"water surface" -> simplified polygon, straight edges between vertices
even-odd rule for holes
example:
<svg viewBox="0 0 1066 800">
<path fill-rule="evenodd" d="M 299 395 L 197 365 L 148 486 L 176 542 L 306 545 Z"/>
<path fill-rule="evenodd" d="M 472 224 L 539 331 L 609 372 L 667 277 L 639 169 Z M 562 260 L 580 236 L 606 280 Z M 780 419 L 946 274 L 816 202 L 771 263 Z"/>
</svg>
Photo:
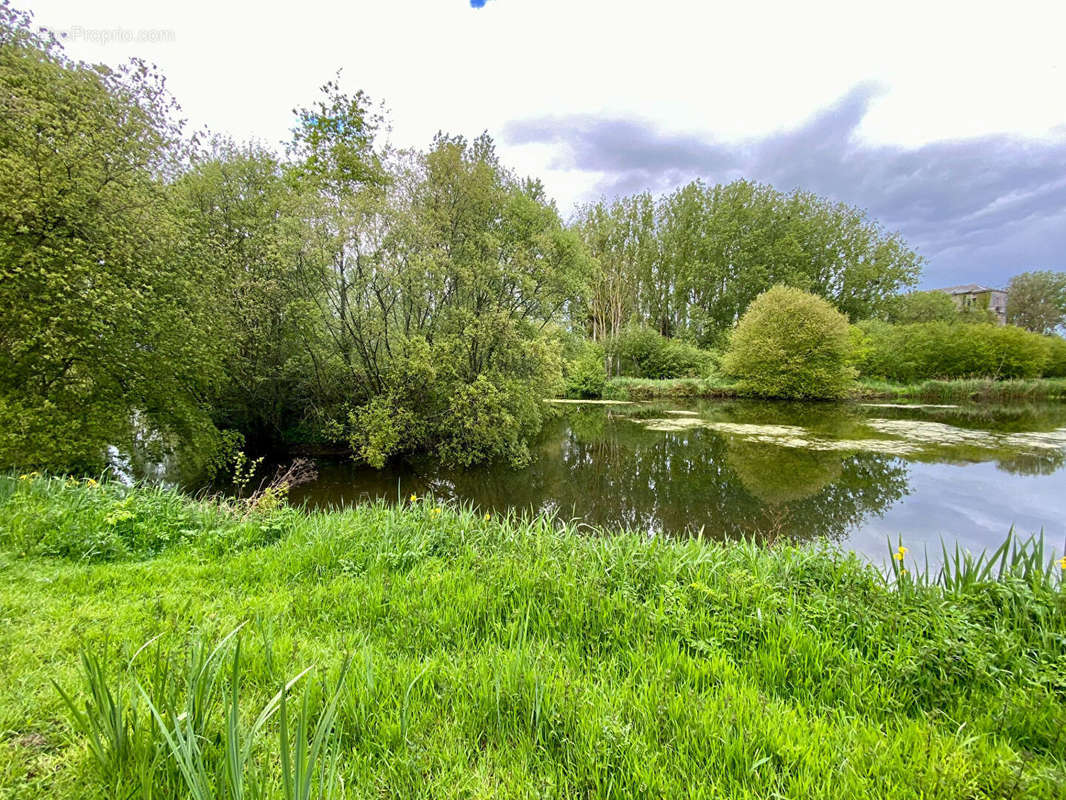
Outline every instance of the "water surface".
<svg viewBox="0 0 1066 800">
<path fill-rule="evenodd" d="M 518 471 L 502 465 L 450 471 L 429 460 L 379 471 L 344 462 L 319 462 L 320 479 L 293 491 L 293 500 L 315 507 L 341 506 L 381 497 L 393 502 L 412 494 L 473 503 L 488 513 L 546 512 L 612 528 L 628 528 L 659 535 L 804 540 L 824 537 L 881 561 L 888 537 L 900 536 L 917 552 L 927 543 L 939 553 L 941 538 L 975 550 L 998 545 L 1011 527 L 1024 534 L 1042 530 L 1059 550 L 1066 535 L 1066 404 L 1011 406 L 963 406 L 764 403 L 745 401 L 697 401 L 611 405 L 558 404 L 534 449 L 530 465 Z"/>
</svg>

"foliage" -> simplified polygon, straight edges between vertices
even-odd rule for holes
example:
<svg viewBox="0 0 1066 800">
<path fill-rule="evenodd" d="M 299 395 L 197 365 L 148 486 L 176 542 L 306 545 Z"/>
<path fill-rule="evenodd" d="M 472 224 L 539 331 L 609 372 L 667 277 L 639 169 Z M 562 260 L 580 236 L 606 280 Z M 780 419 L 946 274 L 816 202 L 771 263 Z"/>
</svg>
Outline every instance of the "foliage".
<svg viewBox="0 0 1066 800">
<path fill-rule="evenodd" d="M 573 357 L 565 363 L 565 394 L 567 398 L 586 399 L 596 399 L 601 397 L 607 378 L 605 366 L 605 354 L 603 348 L 591 342 L 582 342 L 580 347 Z"/>
<path fill-rule="evenodd" d="M 1062 336 L 1052 335 L 1047 338 L 1048 358 L 1044 368 L 1044 376 L 1054 378 L 1062 378 L 1066 377 L 1066 340 Z"/>
<path fill-rule="evenodd" d="M 651 329 L 630 327 L 604 342 L 614 375 L 653 379 L 666 379 L 690 377 L 703 377 L 712 370 L 714 355 L 682 340 L 666 337 Z"/>
<path fill-rule="evenodd" d="M 0 465 L 91 471 L 102 469 L 108 445 L 128 451 L 148 436 L 164 451 L 185 443 L 200 447 L 199 462 L 213 466 L 232 431 L 255 453 L 297 441 L 343 440 L 371 464 L 421 449 L 462 464 L 500 457 L 520 464 L 541 422 L 540 398 L 554 394 L 561 382 L 561 359 L 546 326 L 558 323 L 587 284 L 589 263 L 578 237 L 566 229 L 538 181 L 520 180 L 500 164 L 491 139 L 437 136 L 429 153 L 380 150 L 375 139 L 384 121 L 363 92 L 346 93 L 335 80 L 324 85 L 318 102 L 298 110 L 286 160 L 258 146 L 221 140 L 183 142 L 160 77 L 140 64 L 116 72 L 72 62 L 50 35 L 32 33 L 29 18 L 5 7 L 0 77 L 4 98 L 0 185 L 11 200 L 0 219 L 0 257 L 5 267 L 0 300 L 13 310 L 0 324 Z"/>
<path fill-rule="evenodd" d="M 174 211 L 183 231 L 182 245 L 176 252 L 183 263 L 201 275 L 200 289 L 208 294 L 221 356 L 220 374 L 209 397 L 213 420 L 218 428 L 238 430 L 254 450 L 281 444 L 293 423 L 326 399 L 322 387 L 329 384 L 319 365 L 327 359 L 316 333 L 321 317 L 315 299 L 304 291 L 297 268 L 297 256 L 306 232 L 294 215 L 295 198 L 276 156 L 256 145 L 241 146 L 216 138 L 170 188 Z"/>
<path fill-rule="evenodd" d="M 1009 283 L 1007 308 L 1008 322 L 1036 333 L 1051 334 L 1066 325 L 1066 272 L 1034 271 L 1015 275 Z"/>
<path fill-rule="evenodd" d="M 720 377 L 713 377 L 701 379 L 690 378 L 659 380 L 620 377 L 607 380 L 603 393 L 603 399 L 630 401 L 639 401 L 664 398 L 722 398 L 740 396 L 736 383 Z"/>
<path fill-rule="evenodd" d="M 331 337 L 347 376 L 348 396 L 354 406 L 348 435 L 354 450 L 375 465 L 392 456 L 416 450 L 432 450 L 449 462 L 463 464 L 498 458 L 523 463 L 530 437 L 540 428 L 542 398 L 554 394 L 562 379 L 558 342 L 545 331 L 585 281 L 587 264 L 577 239 L 565 229 L 538 182 L 519 181 L 499 164 L 492 140 L 438 137 L 432 151 L 395 166 L 394 178 L 371 217 L 356 217 L 343 237 L 332 243 L 330 260 L 308 271 L 310 281 L 320 281 L 330 306 Z"/>
<path fill-rule="evenodd" d="M 200 398 L 218 373 L 210 314 L 195 270 L 173 262 L 169 255 L 178 235 L 161 181 L 174 172 L 181 154 L 179 125 L 172 119 L 175 108 L 158 73 L 139 61 L 117 70 L 71 61 L 51 34 L 33 31 L 29 17 L 4 4 L 0 9 L 0 197 L 0 304 L 4 309 L 0 329 L 0 465 L 31 467 L 61 466 L 92 470 L 103 466 L 107 444 L 134 444 L 139 430 L 149 426 L 187 440 L 204 435 L 209 428 Z"/>
<path fill-rule="evenodd" d="M 786 195 L 768 186 L 740 181 L 710 187 L 695 181 L 656 203 L 646 194 L 586 207 L 576 224 L 599 270 L 588 301 L 589 332 L 597 340 L 611 337 L 630 324 L 649 327 L 669 336 L 683 336 L 703 346 L 717 346 L 756 296 L 778 283 L 802 288 L 827 299 L 855 320 L 875 315 L 890 303 L 899 289 L 915 283 L 922 261 L 897 235 L 887 233 L 861 211 L 799 190 Z"/>
<path fill-rule="evenodd" d="M 919 323 L 895 326 L 876 322 L 864 322 L 859 324 L 866 336 L 859 368 L 862 375 L 907 383 L 930 379 L 985 377 L 1000 379 L 1033 378 L 1042 375 L 1052 347 L 1048 339 L 1014 326 L 1001 326 L 982 324 Z"/>
<path fill-rule="evenodd" d="M 959 320 L 959 312 L 952 297 L 945 292 L 935 291 L 917 291 L 891 297 L 886 302 L 882 316 L 885 321 L 895 324 L 905 324 L 925 322 L 951 322 Z"/>
<path fill-rule="evenodd" d="M 764 397 L 827 399 L 843 397 L 847 393 L 855 372 L 849 365 L 850 337 L 847 318 L 825 300 L 799 289 L 776 285 L 758 297 L 747 310 L 730 338 L 730 344 L 723 360 L 724 373 L 736 378 L 741 392 Z"/>
<path fill-rule="evenodd" d="M 397 796 L 452 797 L 459 782 L 474 796 L 685 796 L 696 786 L 721 797 L 1015 796 L 1057 798 L 1063 781 L 1062 643 L 1066 622 L 1061 568 L 985 574 L 897 586 L 861 559 L 812 546 L 764 547 L 694 538 L 680 541 L 616 532 L 608 536 L 542 518 L 500 519 L 426 499 L 399 507 L 369 504 L 336 513 L 296 513 L 291 531 L 271 547 L 202 558 L 197 542 L 219 538 L 214 526 L 243 526 L 240 516 L 199 526 L 189 542 L 147 562 L 101 565 L 0 554 L 5 656 L 0 665 L 0 776 L 13 797 L 96 798 L 189 796 L 187 773 L 207 778 L 216 797 L 243 771 L 246 796 L 285 797 L 279 692 L 287 685 L 287 741 L 293 778 L 300 745 L 319 757 L 302 763 L 356 795 L 386 787 Z M 53 680 L 79 711 L 128 722 L 128 755 L 101 764 Z M 83 652 L 100 666 L 89 679 L 80 660 Z M 921 572 L 906 553 L 901 568 Z"/>
</svg>

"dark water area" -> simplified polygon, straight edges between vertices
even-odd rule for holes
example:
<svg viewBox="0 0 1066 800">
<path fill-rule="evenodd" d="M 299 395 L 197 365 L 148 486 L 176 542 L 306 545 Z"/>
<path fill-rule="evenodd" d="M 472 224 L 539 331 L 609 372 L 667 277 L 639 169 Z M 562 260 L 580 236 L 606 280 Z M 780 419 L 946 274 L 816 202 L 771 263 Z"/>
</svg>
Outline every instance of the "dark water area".
<svg viewBox="0 0 1066 800">
<path fill-rule="evenodd" d="M 486 513 L 544 512 L 610 528 L 626 528 L 664 536 L 753 537 L 763 541 L 826 539 L 881 561 L 888 538 L 902 538 L 917 553 L 927 544 L 935 557 L 942 539 L 975 550 L 997 546 L 1012 527 L 1021 534 L 1043 531 L 1057 551 L 1066 537 L 1066 404 L 960 407 L 878 404 L 818 404 L 697 401 L 608 405 L 558 404 L 534 449 L 530 465 L 517 471 L 505 465 L 451 471 L 430 460 L 375 470 L 344 461 L 318 460 L 319 479 L 292 491 L 292 501 L 317 508 L 341 507 L 368 500 L 405 501 L 410 494 L 473 504 Z"/>
</svg>

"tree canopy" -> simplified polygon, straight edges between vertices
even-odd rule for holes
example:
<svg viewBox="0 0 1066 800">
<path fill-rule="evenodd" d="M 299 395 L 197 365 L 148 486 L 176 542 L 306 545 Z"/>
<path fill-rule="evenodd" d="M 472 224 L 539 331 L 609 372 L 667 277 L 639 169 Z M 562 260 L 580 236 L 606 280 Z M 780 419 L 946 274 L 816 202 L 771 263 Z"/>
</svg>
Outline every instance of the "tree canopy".
<svg viewBox="0 0 1066 800">
<path fill-rule="evenodd" d="M 1008 290 L 1007 314 L 1009 323 L 1037 333 L 1050 334 L 1066 325 L 1066 272 L 1056 272 L 1044 270 L 1027 272 L 1015 276 L 1011 279 Z"/>
<path fill-rule="evenodd" d="M 607 338 L 633 322 L 653 328 L 665 335 L 688 338 L 705 346 L 718 344 L 757 296 L 774 285 L 791 285 L 825 298 L 854 320 L 875 316 L 903 288 L 915 284 L 923 262 L 896 234 L 888 233 L 861 211 L 800 190 L 785 194 L 769 186 L 741 180 L 725 185 L 708 186 L 697 180 L 656 202 L 647 193 L 583 208 L 576 225 L 599 268 L 587 302 L 588 327 L 594 338 Z"/>
</svg>

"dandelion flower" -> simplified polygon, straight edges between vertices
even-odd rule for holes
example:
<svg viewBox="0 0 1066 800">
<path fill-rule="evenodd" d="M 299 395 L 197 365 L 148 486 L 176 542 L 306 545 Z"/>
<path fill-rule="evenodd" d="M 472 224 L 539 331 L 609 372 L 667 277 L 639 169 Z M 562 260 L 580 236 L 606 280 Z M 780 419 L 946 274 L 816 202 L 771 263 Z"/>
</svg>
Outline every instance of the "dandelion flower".
<svg viewBox="0 0 1066 800">
<path fill-rule="evenodd" d="M 413 493 L 410 497 L 410 502 L 413 503 L 417 501 L 417 495 Z"/>
<path fill-rule="evenodd" d="M 487 513 L 484 516 L 484 520 L 488 521 L 490 519 L 490 515 L 491 514 Z M 1066 559 L 1063 560 L 1066 561 Z"/>
<path fill-rule="evenodd" d="M 1066 571 L 1066 556 L 1063 556 L 1059 561 L 1060 568 L 1064 571 Z"/>
<path fill-rule="evenodd" d="M 90 477 L 86 482 L 87 487 L 92 488 L 99 486 L 98 482 Z"/>
<path fill-rule="evenodd" d="M 904 557 L 904 555 L 902 552 L 898 552 L 894 554 L 894 558 L 898 561 L 903 561 Z"/>
<path fill-rule="evenodd" d="M 901 545 L 898 549 L 898 553 L 902 556 L 906 554 L 908 552 L 908 548 L 905 547 Z"/>
</svg>

